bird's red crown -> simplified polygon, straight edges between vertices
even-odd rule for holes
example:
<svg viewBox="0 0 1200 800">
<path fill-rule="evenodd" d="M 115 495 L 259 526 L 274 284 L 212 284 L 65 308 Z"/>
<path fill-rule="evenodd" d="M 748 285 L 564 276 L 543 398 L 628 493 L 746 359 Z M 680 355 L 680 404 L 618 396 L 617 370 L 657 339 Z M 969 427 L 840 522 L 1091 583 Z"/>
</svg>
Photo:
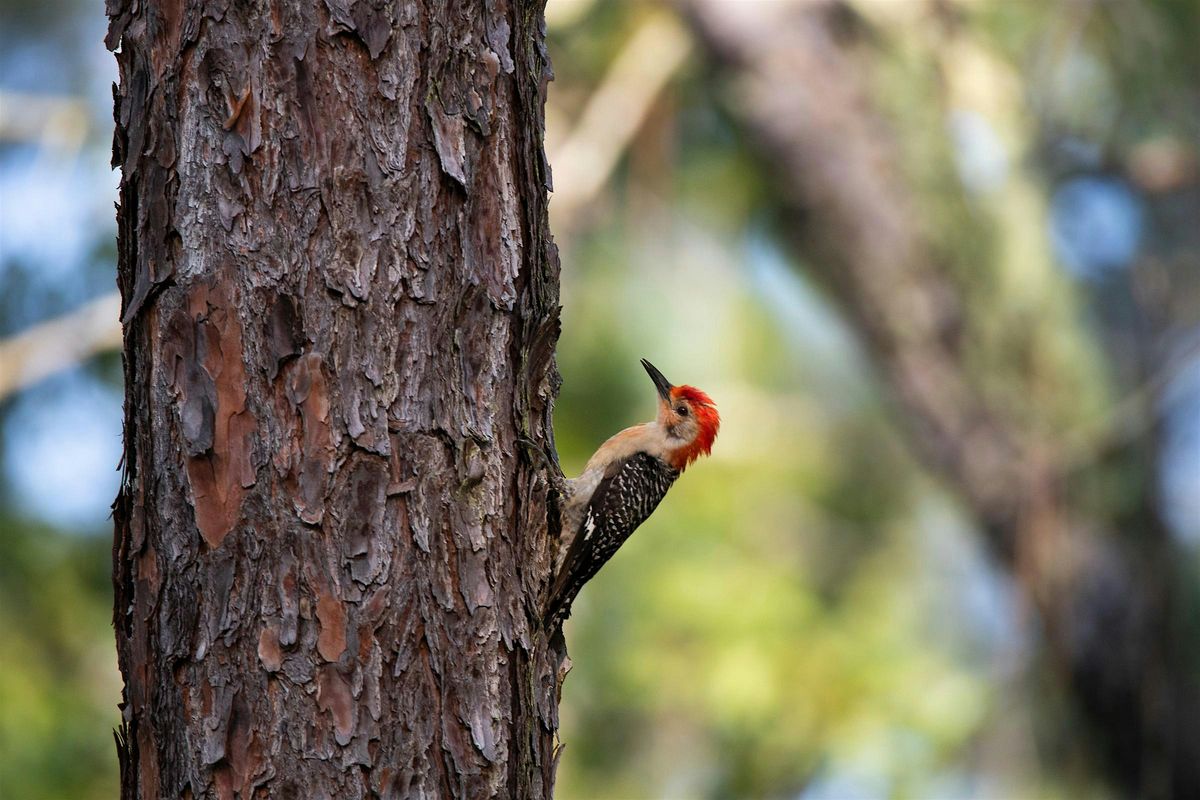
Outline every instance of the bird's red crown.
<svg viewBox="0 0 1200 800">
<path fill-rule="evenodd" d="M 688 401 L 692 408 L 699 430 L 692 442 L 672 454 L 673 466 L 681 471 L 697 458 L 709 455 L 720 427 L 720 417 L 714 402 L 711 397 L 701 390 L 689 385 L 671 386 L 670 393 L 672 400 L 684 399 Z"/>
</svg>

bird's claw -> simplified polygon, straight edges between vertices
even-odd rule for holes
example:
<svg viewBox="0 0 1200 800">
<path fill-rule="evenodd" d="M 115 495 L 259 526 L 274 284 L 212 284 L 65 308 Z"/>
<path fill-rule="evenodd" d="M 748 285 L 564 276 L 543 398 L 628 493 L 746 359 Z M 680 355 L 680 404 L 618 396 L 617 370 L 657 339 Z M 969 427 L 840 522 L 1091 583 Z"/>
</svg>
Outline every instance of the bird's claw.
<svg viewBox="0 0 1200 800">
<path fill-rule="evenodd" d="M 546 448 L 523 434 L 518 434 L 517 441 L 528 449 L 537 454 L 541 462 L 540 466 L 546 473 L 547 479 L 552 489 L 561 497 L 566 497 L 569 493 L 568 485 L 555 454 L 548 452 Z"/>
</svg>

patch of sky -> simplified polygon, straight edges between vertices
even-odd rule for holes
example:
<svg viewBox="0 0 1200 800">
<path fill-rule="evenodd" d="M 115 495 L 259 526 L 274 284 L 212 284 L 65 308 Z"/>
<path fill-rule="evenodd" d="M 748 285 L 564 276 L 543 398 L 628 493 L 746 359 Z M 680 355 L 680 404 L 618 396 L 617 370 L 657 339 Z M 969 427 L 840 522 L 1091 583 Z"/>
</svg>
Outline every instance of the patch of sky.
<svg viewBox="0 0 1200 800">
<path fill-rule="evenodd" d="M 969 522 L 957 515 L 948 499 L 931 492 L 922 495 L 917 506 L 917 524 L 923 564 L 933 581 L 931 598 L 955 597 L 931 631 L 932 637 L 968 646 L 972 655 L 985 664 L 1008 660 L 1018 663 L 1031 646 L 1027 632 L 1021 624 L 1018 594 L 1010 579 L 998 571 L 981 546 L 979 538 L 968 529 Z"/>
<path fill-rule="evenodd" d="M 878 798 L 890 796 L 889 782 L 885 776 L 852 764 L 831 764 L 821 769 L 798 796 L 796 800 L 848 800 L 852 798 Z"/>
<path fill-rule="evenodd" d="M 1003 144 L 992 125 L 981 115 L 973 111 L 958 109 L 949 114 L 947 122 L 948 131 L 953 144 L 953 151 L 960 179 L 967 190 L 976 194 L 986 194 L 1002 187 L 1009 174 L 1009 160 Z"/>
<path fill-rule="evenodd" d="M 1194 357 L 1191 361 L 1169 385 L 1163 396 L 1161 410 L 1165 418 L 1165 436 L 1159 464 L 1160 483 L 1165 514 L 1171 530 L 1178 539 L 1194 547 L 1200 545 L 1200 357 Z M 1192 347 L 1200 351 L 1200 332 L 1192 338 Z"/>
<path fill-rule="evenodd" d="M 4 421 L 3 469 L 14 506 L 23 512 L 70 531 L 89 533 L 107 529 L 106 521 L 119 484 L 118 464 L 121 454 L 122 394 L 81 367 L 51 378 L 18 395 Z"/>
<path fill-rule="evenodd" d="M 1053 192 L 1050 209 L 1050 227 L 1053 250 L 1059 262 L 1072 274 L 1081 279 L 1098 280 L 1116 271 L 1126 269 L 1137 254 L 1143 234 L 1145 216 L 1142 201 L 1127 183 L 1119 178 L 1099 175 L 1082 175 L 1065 180 Z"/>
<path fill-rule="evenodd" d="M 831 385 L 860 391 L 865 388 L 864 376 L 869 374 L 867 360 L 854 335 L 839 316 L 788 259 L 766 233 L 752 229 L 743 242 L 750 283 L 755 293 L 782 329 L 789 344 L 797 350 L 812 355 L 806 361 L 806 367 L 820 372 Z"/>
<path fill-rule="evenodd" d="M 113 204 L 116 196 L 117 177 L 105 166 L 98 166 L 91 160 L 74 159 L 65 162 L 46 157 L 44 152 L 35 154 L 30 146 L 0 150 L 0 206 L 3 210 L 3 223 L 0 234 L 0 269 L 25 267 L 36 271 L 46 280 L 58 282 L 69 281 L 88 260 L 101 238 L 110 239 L 115 235 Z"/>
</svg>

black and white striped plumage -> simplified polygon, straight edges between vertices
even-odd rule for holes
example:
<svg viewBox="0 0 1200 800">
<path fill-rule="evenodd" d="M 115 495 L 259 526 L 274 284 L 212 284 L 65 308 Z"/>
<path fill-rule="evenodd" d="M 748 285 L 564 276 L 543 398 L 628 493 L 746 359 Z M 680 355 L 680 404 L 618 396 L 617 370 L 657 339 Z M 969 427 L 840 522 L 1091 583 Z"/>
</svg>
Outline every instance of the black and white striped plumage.
<svg viewBox="0 0 1200 800">
<path fill-rule="evenodd" d="M 678 476 L 680 472 L 659 458 L 644 452 L 636 452 L 625 459 L 612 463 L 590 498 L 581 522 L 561 563 L 551 595 L 548 618 L 552 629 L 569 616 L 572 603 L 584 584 L 592 578 L 630 536 L 654 511 Z"/>
<path fill-rule="evenodd" d="M 561 510 L 561 548 L 544 618 L 551 629 L 558 628 L 570 613 L 572 603 L 586 582 L 593 577 L 658 505 L 676 479 L 695 459 L 709 454 L 720 427 L 720 417 L 710 396 L 693 386 L 673 386 L 651 363 L 641 360 L 658 393 L 658 413 L 653 421 L 629 427 L 608 438 L 591 456 L 579 477 L 565 481 L 565 501 Z"/>
</svg>

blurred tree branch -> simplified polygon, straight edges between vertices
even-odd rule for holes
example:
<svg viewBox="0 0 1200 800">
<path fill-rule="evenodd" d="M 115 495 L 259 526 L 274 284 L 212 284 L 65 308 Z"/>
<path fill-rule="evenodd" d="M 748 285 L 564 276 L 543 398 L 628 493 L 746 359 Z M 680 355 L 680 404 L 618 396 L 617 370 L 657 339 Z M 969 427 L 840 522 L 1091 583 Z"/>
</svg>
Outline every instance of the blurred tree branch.
<svg viewBox="0 0 1200 800">
<path fill-rule="evenodd" d="M 0 141 L 27 142 L 38 142 L 44 147 L 52 146 L 72 156 L 80 150 L 86 137 L 90 124 L 86 105 L 81 99 L 69 96 L 58 96 L 0 90 Z"/>
<path fill-rule="evenodd" d="M 599 87 L 593 91 L 572 130 L 561 142 L 551 148 L 551 162 L 554 166 L 555 190 L 551 205 L 552 219 L 557 226 L 569 222 L 581 208 L 592 200 L 607 183 L 614 169 L 664 88 L 692 49 L 688 33 L 674 17 L 664 12 L 655 12 L 635 31 L 613 62 Z"/>
<path fill-rule="evenodd" d="M 871 350 L 922 459 L 959 493 L 982 524 L 988 543 L 1038 609 L 1051 658 L 1097 743 L 1095 755 L 1121 790 L 1144 797 L 1200 796 L 1200 747 L 1189 726 L 1200 714 L 1194 667 L 1172 642 L 1182 594 L 1174 581 L 1172 545 L 1156 509 L 1150 455 L 1136 444 L 1110 456 L 1143 478 L 1134 502 L 1103 511 L 1083 503 L 1066 478 L 1079 447 L 1060 436 L 1066 406 L 1108 396 L 1099 360 L 1076 327 L 1068 292 L 1047 268 L 1019 274 L 989 273 L 985 252 L 945 246 L 921 212 L 921 198 L 906 172 L 906 153 L 887 116 L 872 61 L 873 33 L 849 6 L 835 2 L 733 4 L 712 0 L 692 0 L 683 5 L 708 54 L 734 88 L 729 103 L 779 196 L 784 226 L 798 252 L 834 293 Z M 926 119 L 921 135 L 937 140 L 945 109 L 935 106 L 908 110 Z M 1028 208 L 1007 224 L 1039 224 Z M 998 235 L 1028 237 L 1033 231 L 1006 229 L 1002 220 Z"/>
<path fill-rule="evenodd" d="M 121 330 L 117 321 L 119 317 L 120 297 L 116 292 L 100 297 L 65 315 L 34 326 L 20 333 L 0 341 L 0 400 L 57 372 L 75 365 L 98 353 L 116 349 L 121 345 Z"/>
</svg>

